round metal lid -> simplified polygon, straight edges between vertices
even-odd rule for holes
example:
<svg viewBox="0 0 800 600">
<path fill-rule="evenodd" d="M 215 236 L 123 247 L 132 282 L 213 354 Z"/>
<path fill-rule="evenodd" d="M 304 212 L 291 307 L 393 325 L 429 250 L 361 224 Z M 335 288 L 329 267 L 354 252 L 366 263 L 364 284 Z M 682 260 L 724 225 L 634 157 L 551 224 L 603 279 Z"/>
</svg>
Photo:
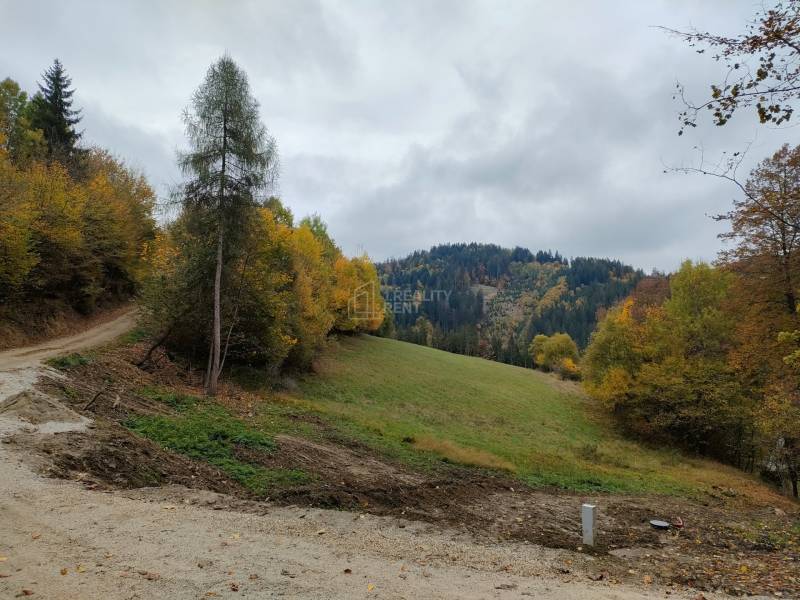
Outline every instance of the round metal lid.
<svg viewBox="0 0 800 600">
<path fill-rule="evenodd" d="M 652 527 L 659 529 L 668 529 L 670 528 L 670 524 L 668 522 L 654 519 L 655 520 L 650 520 L 650 523 Z"/>
</svg>

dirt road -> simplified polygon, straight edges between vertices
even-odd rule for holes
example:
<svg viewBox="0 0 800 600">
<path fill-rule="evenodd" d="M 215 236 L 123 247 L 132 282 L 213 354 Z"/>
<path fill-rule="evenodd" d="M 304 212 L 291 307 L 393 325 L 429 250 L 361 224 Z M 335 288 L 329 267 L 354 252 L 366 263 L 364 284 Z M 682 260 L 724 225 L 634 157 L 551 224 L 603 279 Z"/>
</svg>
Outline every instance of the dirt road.
<svg viewBox="0 0 800 600">
<path fill-rule="evenodd" d="M 133 324 L 133 315 L 128 314 L 83 333 L 46 344 L 0 353 L 0 548 L 0 598 L 28 597 L 59 600 L 128 599 L 275 598 L 505 598 L 637 600 L 647 598 L 693 598 L 696 594 L 644 585 L 638 588 L 591 581 L 592 559 L 583 555 L 521 543 L 487 544 L 424 524 L 345 512 L 263 505 L 263 514 L 214 509 L 222 505 L 215 493 L 173 487 L 111 492 L 90 491 L 78 482 L 49 479 L 37 475 L 30 457 L 15 450 L 14 435 L 50 436 L 65 431 L 91 431 L 92 423 L 53 399 L 29 389 L 44 368 L 39 361 L 58 353 L 75 351 L 114 339 Z"/>
<path fill-rule="evenodd" d="M 22 348 L 13 349 L 0 352 L 0 371 L 9 371 L 22 368 L 35 366 L 42 361 L 55 356 L 101 345 L 110 341 L 132 329 L 136 320 L 136 312 L 134 308 L 111 320 L 100 324 L 78 334 L 55 339 L 35 345 Z"/>
<path fill-rule="evenodd" d="M 44 360 L 63 354 L 66 354 L 101 345 L 111 341 L 133 328 L 136 318 L 136 309 L 132 309 L 111 320 L 101 323 L 78 334 L 55 339 L 27 347 L 16 348 L 0 352 L 0 402 L 31 387 L 37 379 Z"/>
</svg>

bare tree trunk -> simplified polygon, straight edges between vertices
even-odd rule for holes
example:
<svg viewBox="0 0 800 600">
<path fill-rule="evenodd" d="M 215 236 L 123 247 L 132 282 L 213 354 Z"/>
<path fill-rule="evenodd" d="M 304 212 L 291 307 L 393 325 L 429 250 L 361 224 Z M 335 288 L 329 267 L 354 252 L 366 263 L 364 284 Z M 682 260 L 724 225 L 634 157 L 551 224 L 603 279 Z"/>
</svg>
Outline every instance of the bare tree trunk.
<svg viewBox="0 0 800 600">
<path fill-rule="evenodd" d="M 212 395 L 216 395 L 221 367 L 221 280 L 223 264 L 223 248 L 224 236 L 222 223 L 220 221 L 218 237 L 217 259 L 214 288 L 214 313 L 211 354 L 212 358 L 210 369 L 210 375 L 207 388 L 207 394 Z"/>
<path fill-rule="evenodd" d="M 249 251 L 246 252 L 239 285 L 235 298 L 235 303 L 233 315 L 231 320 L 231 324 L 227 333 L 225 346 L 222 352 L 222 357 L 220 365 L 220 371 L 223 370 L 229 347 L 232 331 L 236 324 L 239 310 L 241 293 L 243 288 L 249 259 Z"/>
<path fill-rule="evenodd" d="M 792 463 L 790 458 L 789 466 L 787 470 L 788 472 L 788 477 L 791 484 L 792 490 L 792 494 L 794 498 L 798 498 L 798 472 L 796 466 Z"/>
<path fill-rule="evenodd" d="M 793 437 L 784 437 L 784 446 L 783 450 L 786 463 L 786 468 L 788 477 L 791 484 L 793 497 L 798 498 L 798 480 L 800 473 L 798 473 L 798 454 L 797 439 Z"/>
<path fill-rule="evenodd" d="M 784 255 L 781 262 L 784 282 L 784 294 L 788 312 L 793 316 L 797 314 L 797 304 L 791 274 L 791 270 L 789 262 L 790 258 L 785 249 L 785 243 L 784 246 Z"/>
<path fill-rule="evenodd" d="M 213 357 L 212 347 L 209 345 L 209 350 L 206 371 L 204 375 L 203 382 L 203 386 L 207 391 L 209 385 L 211 373 L 211 368 Z"/>
<path fill-rule="evenodd" d="M 223 124 L 221 158 L 220 184 L 218 218 L 218 237 L 217 258 L 214 288 L 214 310 L 211 354 L 211 362 L 209 366 L 209 375 L 206 391 L 208 395 L 216 395 L 221 367 L 221 283 L 223 264 L 223 248 L 224 244 L 225 204 L 224 200 L 226 179 L 228 102 L 226 94 L 223 110 Z"/>
</svg>

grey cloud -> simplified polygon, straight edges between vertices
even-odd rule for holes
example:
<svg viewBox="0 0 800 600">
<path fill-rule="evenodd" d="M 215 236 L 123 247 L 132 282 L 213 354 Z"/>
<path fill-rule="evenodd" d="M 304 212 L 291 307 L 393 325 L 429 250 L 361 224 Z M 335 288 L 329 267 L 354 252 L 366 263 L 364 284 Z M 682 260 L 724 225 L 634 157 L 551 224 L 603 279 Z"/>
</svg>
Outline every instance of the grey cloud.
<svg viewBox="0 0 800 600">
<path fill-rule="evenodd" d="M 84 144 L 107 148 L 133 168 L 144 173 L 152 185 L 157 189 L 165 189 L 179 183 L 179 174 L 175 164 L 176 150 L 168 137 L 155 132 L 149 132 L 117 120 L 113 115 L 106 113 L 102 107 L 88 104 L 84 106 L 85 117 L 80 125 L 84 130 Z"/>
<path fill-rule="evenodd" d="M 29 90 L 55 55 L 64 61 L 75 82 L 87 139 L 108 147 L 145 171 L 162 193 L 177 179 L 173 152 L 184 144 L 179 115 L 210 63 L 226 50 L 247 70 L 270 131 L 277 137 L 282 157 L 281 195 L 298 216 L 318 212 L 346 253 L 366 251 L 376 258 L 397 256 L 441 242 L 478 241 L 556 249 L 567 255 L 615 256 L 641 267 L 674 268 L 684 257 L 714 259 L 720 225 L 706 216 L 725 210 L 736 191 L 719 180 L 662 173 L 665 166 L 693 162 L 699 142 L 709 157 L 755 140 L 745 168 L 784 142 L 798 143 L 798 131 L 759 129 L 752 115 L 739 115 L 724 129 L 706 125 L 679 139 L 676 115 L 680 107 L 671 97 L 677 77 L 699 98 L 720 67 L 651 26 L 697 26 L 728 33 L 737 31 L 753 12 L 751 1 L 590 2 L 550 3 L 469 1 L 427 2 L 291 2 L 243 0 L 234 2 L 61 2 L 0 0 L 0 76 L 10 75 Z"/>
</svg>

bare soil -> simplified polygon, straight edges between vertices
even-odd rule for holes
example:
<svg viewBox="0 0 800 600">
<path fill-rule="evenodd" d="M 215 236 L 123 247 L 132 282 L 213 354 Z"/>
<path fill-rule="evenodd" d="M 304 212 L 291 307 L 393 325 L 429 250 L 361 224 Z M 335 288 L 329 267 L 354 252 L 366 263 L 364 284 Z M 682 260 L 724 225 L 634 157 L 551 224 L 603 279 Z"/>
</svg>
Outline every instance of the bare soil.
<svg viewBox="0 0 800 600">
<path fill-rule="evenodd" d="M 12 483 L 0 491 L 0 561 L 0 597 L 27 589 L 43 597 L 118 598 L 151 597 L 186 598 L 285 595 L 292 597 L 479 598 L 489 597 L 590 598 L 699 597 L 697 589 L 742 594 L 800 597 L 800 559 L 797 542 L 798 507 L 788 500 L 782 507 L 752 505 L 731 488 L 694 501 L 664 496 L 594 495 L 528 489 L 515 480 L 445 464 L 432 472 L 417 472 L 339 434 L 313 415 L 306 417 L 320 435 L 314 439 L 279 434 L 277 452 L 260 454 L 242 446 L 241 456 L 266 466 L 301 469 L 315 476 L 312 483 L 273 491 L 268 499 L 258 498 L 213 466 L 172 453 L 129 432 L 121 423 L 138 414 L 167 413 L 172 409 L 135 393 L 145 385 L 162 384 L 191 390 L 191 381 L 164 357 L 157 357 L 158 368 L 148 373 L 133 366 L 141 348 L 106 350 L 93 362 L 62 375 L 43 371 L 36 391 L 23 390 L 0 404 L 0 479 Z M 587 500 L 599 505 L 598 545 L 590 549 L 580 544 L 579 506 Z M 253 399 L 234 390 L 221 400 L 246 419 Z M 648 524 L 651 518 L 674 520 L 681 516 L 685 527 L 659 533 Z M 51 423 L 66 423 L 58 433 L 50 433 Z"/>
</svg>

